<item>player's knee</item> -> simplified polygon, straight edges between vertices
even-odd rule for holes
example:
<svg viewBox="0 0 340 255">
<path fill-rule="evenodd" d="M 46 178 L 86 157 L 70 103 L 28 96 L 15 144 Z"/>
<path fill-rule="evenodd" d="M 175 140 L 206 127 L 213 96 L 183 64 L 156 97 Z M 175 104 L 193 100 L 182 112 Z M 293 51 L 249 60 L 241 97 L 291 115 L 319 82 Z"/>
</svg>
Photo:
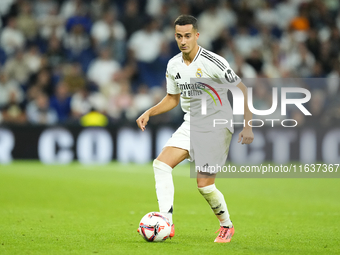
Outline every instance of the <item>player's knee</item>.
<svg viewBox="0 0 340 255">
<path fill-rule="evenodd" d="M 159 159 L 158 161 L 158 159 L 154 159 L 153 162 L 153 167 L 157 167 Z"/>
<path fill-rule="evenodd" d="M 161 168 L 164 163 L 165 165 L 165 163 L 157 159 L 154 159 L 153 163 L 153 167 L 156 168 Z"/>
<path fill-rule="evenodd" d="M 171 172 L 172 170 L 172 168 L 170 166 L 163 162 L 157 159 L 156 158 L 153 162 L 153 168 L 155 173 L 161 171 L 167 172 Z"/>
</svg>

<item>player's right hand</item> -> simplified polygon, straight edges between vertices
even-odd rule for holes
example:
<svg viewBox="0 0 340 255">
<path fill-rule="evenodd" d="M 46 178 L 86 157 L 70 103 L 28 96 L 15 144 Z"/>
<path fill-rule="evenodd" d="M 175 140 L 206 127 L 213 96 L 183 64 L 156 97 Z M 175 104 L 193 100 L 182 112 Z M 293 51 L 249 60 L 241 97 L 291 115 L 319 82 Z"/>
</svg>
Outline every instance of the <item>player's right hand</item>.
<svg viewBox="0 0 340 255">
<path fill-rule="evenodd" d="M 136 121 L 139 128 L 143 131 L 146 129 L 145 127 L 147 124 L 149 120 L 149 114 L 146 112 L 142 114 Z"/>
</svg>

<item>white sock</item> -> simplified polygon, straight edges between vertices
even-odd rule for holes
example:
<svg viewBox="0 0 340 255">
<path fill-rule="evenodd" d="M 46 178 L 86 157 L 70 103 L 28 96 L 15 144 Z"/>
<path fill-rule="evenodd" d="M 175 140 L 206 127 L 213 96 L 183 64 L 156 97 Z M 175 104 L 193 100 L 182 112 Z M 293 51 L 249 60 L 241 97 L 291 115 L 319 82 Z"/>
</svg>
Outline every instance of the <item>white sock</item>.
<svg viewBox="0 0 340 255">
<path fill-rule="evenodd" d="M 223 194 L 216 188 L 215 184 L 211 184 L 213 185 L 205 186 L 207 187 L 198 188 L 200 192 L 209 204 L 220 222 L 220 226 L 232 227 L 232 223 L 230 220 L 230 218 L 226 203 Z"/>
<path fill-rule="evenodd" d="M 156 191 L 159 207 L 159 211 L 163 214 L 170 220 L 171 224 L 173 223 L 172 220 L 173 207 L 174 195 L 174 188 L 172 176 L 172 168 L 168 165 L 156 159 L 155 159 L 153 163 L 155 180 L 156 184 Z"/>
</svg>

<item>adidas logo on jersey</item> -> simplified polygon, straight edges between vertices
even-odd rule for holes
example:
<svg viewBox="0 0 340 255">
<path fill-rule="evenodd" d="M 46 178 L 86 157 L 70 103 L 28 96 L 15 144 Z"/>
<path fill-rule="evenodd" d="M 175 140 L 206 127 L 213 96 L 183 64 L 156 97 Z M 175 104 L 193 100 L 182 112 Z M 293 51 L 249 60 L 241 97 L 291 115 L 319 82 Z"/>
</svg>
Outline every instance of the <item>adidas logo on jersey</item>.
<svg viewBox="0 0 340 255">
<path fill-rule="evenodd" d="M 181 77 L 179 73 L 177 73 L 177 76 L 176 74 L 175 79 L 181 79 Z"/>
</svg>

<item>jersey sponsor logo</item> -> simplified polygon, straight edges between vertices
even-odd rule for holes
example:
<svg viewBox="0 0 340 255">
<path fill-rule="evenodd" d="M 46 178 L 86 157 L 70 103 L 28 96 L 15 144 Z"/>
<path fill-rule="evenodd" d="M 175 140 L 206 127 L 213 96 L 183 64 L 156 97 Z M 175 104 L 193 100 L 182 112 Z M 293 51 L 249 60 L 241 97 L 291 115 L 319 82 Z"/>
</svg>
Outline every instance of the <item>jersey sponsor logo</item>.
<svg viewBox="0 0 340 255">
<path fill-rule="evenodd" d="M 233 70 L 229 68 L 226 72 L 225 75 L 226 80 L 230 83 L 233 83 L 238 80 L 238 77 Z"/>
<path fill-rule="evenodd" d="M 196 83 L 194 84 L 189 84 L 186 82 L 183 84 L 177 83 L 178 88 L 182 91 L 181 92 L 182 96 L 187 97 L 197 96 L 202 95 L 201 87 L 203 86 L 204 88 L 204 85 Z"/>
<path fill-rule="evenodd" d="M 175 79 L 181 79 L 181 77 L 179 73 L 179 71 L 175 77 Z"/>
<path fill-rule="evenodd" d="M 180 89 L 181 90 L 195 90 L 193 89 L 197 90 L 205 87 L 203 86 L 206 84 L 201 83 L 189 84 L 186 82 L 183 84 L 177 83 L 177 85 Z"/>
<path fill-rule="evenodd" d="M 196 72 L 196 76 L 197 78 L 201 78 L 203 76 L 203 72 L 202 72 L 201 68 L 198 68 Z"/>
<path fill-rule="evenodd" d="M 222 106 L 222 103 L 220 95 L 217 92 L 213 87 L 205 83 L 199 82 L 194 83 L 196 84 L 189 84 L 185 82 L 184 84 L 177 83 L 177 85 L 182 92 L 181 94 L 185 97 L 198 96 L 202 95 L 203 93 L 202 91 L 206 92 L 212 99 L 216 106 L 217 106 L 217 104 L 215 98 L 211 92 L 208 90 L 211 90 L 217 97 L 219 101 L 221 106 Z"/>
</svg>

